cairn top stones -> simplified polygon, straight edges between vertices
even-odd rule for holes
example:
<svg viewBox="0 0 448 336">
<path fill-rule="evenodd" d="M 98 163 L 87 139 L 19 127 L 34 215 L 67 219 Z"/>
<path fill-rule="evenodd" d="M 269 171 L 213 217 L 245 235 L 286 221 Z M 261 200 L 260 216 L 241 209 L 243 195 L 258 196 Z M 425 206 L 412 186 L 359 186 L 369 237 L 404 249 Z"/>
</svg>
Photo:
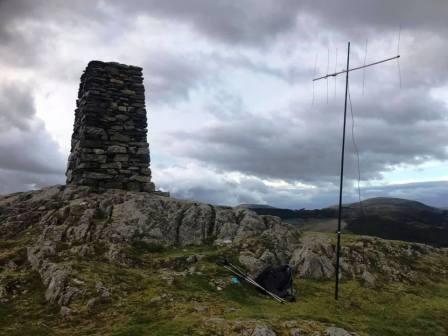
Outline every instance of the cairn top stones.
<svg viewBox="0 0 448 336">
<path fill-rule="evenodd" d="M 73 185 L 83 185 L 101 189 L 120 189 L 151 192 L 155 190 L 151 178 L 149 148 L 147 140 L 147 121 L 145 105 L 145 92 L 143 83 L 142 68 L 113 62 L 91 61 L 82 75 L 76 105 L 74 127 L 71 144 L 71 153 L 69 157 L 66 175 L 66 183 Z"/>
</svg>

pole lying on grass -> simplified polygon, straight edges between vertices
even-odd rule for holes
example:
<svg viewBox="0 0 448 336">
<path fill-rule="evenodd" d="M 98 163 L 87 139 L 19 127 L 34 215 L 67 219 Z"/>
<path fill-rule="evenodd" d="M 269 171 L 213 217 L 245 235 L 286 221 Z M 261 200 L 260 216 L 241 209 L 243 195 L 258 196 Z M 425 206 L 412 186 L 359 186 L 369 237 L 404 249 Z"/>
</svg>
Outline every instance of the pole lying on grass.
<svg viewBox="0 0 448 336">
<path fill-rule="evenodd" d="M 246 275 L 242 274 L 228 266 L 224 266 L 224 268 L 225 268 L 234 274 L 243 279 L 247 282 L 260 289 L 264 292 L 269 295 L 273 298 L 280 303 L 284 303 L 287 301 L 279 297 L 273 293 L 269 291 L 260 285 L 255 281 L 253 279 Z"/>
<path fill-rule="evenodd" d="M 287 301 L 273 293 L 269 291 L 256 282 L 256 281 L 246 274 L 240 269 L 237 266 L 233 265 L 226 260 L 224 260 L 217 264 L 221 264 L 224 268 L 228 270 L 232 273 L 243 279 L 247 282 L 260 289 L 264 292 L 269 295 L 273 298 L 280 303 L 286 303 Z"/>
</svg>

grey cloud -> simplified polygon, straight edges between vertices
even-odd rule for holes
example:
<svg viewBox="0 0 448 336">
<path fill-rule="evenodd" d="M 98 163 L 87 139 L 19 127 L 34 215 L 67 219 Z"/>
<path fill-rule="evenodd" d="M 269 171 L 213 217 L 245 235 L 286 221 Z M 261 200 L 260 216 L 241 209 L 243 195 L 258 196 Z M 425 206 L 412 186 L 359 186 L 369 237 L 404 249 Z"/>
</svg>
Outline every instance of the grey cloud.
<svg viewBox="0 0 448 336">
<path fill-rule="evenodd" d="M 140 13 L 145 12 L 150 16 L 163 17 L 177 21 L 185 22 L 193 27 L 202 34 L 214 39 L 223 41 L 227 43 L 245 43 L 252 44 L 263 43 L 281 33 L 292 29 L 296 26 L 297 11 L 300 6 L 298 2 L 290 0 L 280 2 L 267 0 L 251 0 L 232 2 L 221 0 L 209 1 L 205 0 L 175 1 L 165 1 L 153 0 L 147 1 L 135 0 L 124 2 L 116 2 L 115 4 L 128 11 L 136 10 Z"/>
<path fill-rule="evenodd" d="M 15 67 L 32 69 L 35 73 L 45 77 L 72 82 L 76 88 L 81 73 L 89 60 L 83 55 L 82 50 L 93 47 L 88 43 L 96 42 L 101 45 L 102 41 L 109 46 L 115 43 L 122 43 L 122 38 L 133 29 L 133 21 L 139 14 L 128 2 L 124 11 L 133 11 L 130 16 L 120 14 L 121 3 L 94 1 L 79 1 L 63 4 L 59 1 L 31 1 L 19 0 L 1 2 L 0 7 L 0 54 L 3 64 Z M 175 102 L 180 99 L 188 99 L 190 91 L 205 83 L 213 74 L 209 67 L 216 67 L 199 55 L 183 52 L 175 53 L 162 47 L 148 50 L 143 48 L 131 51 L 139 55 L 144 55 L 142 64 L 137 64 L 144 67 L 147 91 L 148 96 L 152 102 L 161 103 Z M 79 33 L 85 36 L 86 45 L 80 44 L 79 48 L 80 52 L 66 59 L 59 58 L 51 59 L 54 48 L 58 47 L 64 31 L 75 32 L 79 26 Z M 124 53 L 115 53 L 113 61 L 121 61 L 129 56 Z"/>
<path fill-rule="evenodd" d="M 330 41 L 352 40 L 358 47 L 355 51 L 362 62 L 364 39 L 389 41 L 392 45 L 390 51 L 394 54 L 400 25 L 402 26 L 402 59 L 401 63 L 404 88 L 428 85 L 443 85 L 447 79 L 445 74 L 448 68 L 447 58 L 441 56 L 446 54 L 446 46 L 448 7 L 445 0 L 420 1 L 412 0 L 386 1 L 352 0 L 334 1 L 312 0 L 300 2 L 294 1 L 241 1 L 237 4 L 226 1 L 206 1 L 197 0 L 188 2 L 180 1 L 137 1 L 133 3 L 138 10 L 149 15 L 187 23 L 195 27 L 197 31 L 213 40 L 222 41 L 229 44 L 238 44 L 266 48 L 266 41 L 274 42 L 274 38 L 278 36 L 286 37 L 295 36 L 290 40 L 301 49 L 317 41 L 324 45 Z M 262 71 L 295 83 L 305 76 L 310 76 L 309 72 L 291 68 L 281 69 L 258 63 L 243 56 L 238 57 L 234 56 L 225 56 L 216 55 L 220 63 L 243 66 L 251 70 Z M 393 70 L 393 81 L 397 80 L 396 70 Z M 371 44 L 369 56 L 379 51 L 373 51 Z"/>
<path fill-rule="evenodd" d="M 166 191 L 170 191 L 171 195 L 178 198 L 201 201 L 207 203 L 234 206 L 242 203 L 265 204 L 281 208 L 299 209 L 303 208 L 312 209 L 332 206 L 338 203 L 338 186 L 330 183 L 318 183 L 315 188 L 269 186 L 260 178 L 253 176 L 240 176 L 238 180 L 229 179 L 226 175 L 210 167 L 203 165 L 191 165 L 166 167 L 157 166 L 155 170 L 156 174 L 156 183 L 158 187 Z M 374 197 L 395 197 L 416 200 L 432 206 L 441 207 L 448 207 L 448 181 L 434 181 L 403 184 L 396 184 L 384 186 L 370 186 L 361 188 L 361 196 L 363 200 Z M 344 187 L 343 202 L 347 203 L 358 202 L 358 191 L 352 184 L 346 183 Z M 190 177 L 186 180 L 185 175 Z"/>
<path fill-rule="evenodd" d="M 330 104 L 316 107 L 311 111 L 293 109 L 287 117 L 283 114 L 270 118 L 246 114 L 237 119 L 221 121 L 206 127 L 190 131 L 180 131 L 172 134 L 173 139 L 183 138 L 182 142 L 171 141 L 170 151 L 175 154 L 216 166 L 225 171 L 237 171 L 264 177 L 311 182 L 324 181 L 337 181 L 339 170 L 342 109 L 340 105 Z M 427 92 L 423 92 L 413 98 L 405 99 L 394 99 L 392 93 L 383 92 L 380 97 L 374 95 L 369 98 L 364 97 L 368 102 L 358 107 L 354 100 L 355 122 L 355 137 L 360 153 L 361 173 L 363 179 L 381 179 L 382 173 L 402 164 L 419 164 L 431 159 L 442 160 L 448 159 L 446 144 L 448 143 L 446 109 L 443 104 L 432 101 Z M 355 150 L 351 140 L 351 121 L 349 116 L 348 124 L 346 174 L 352 179 L 357 177 Z M 275 110 L 269 115 L 276 115 Z"/>
<path fill-rule="evenodd" d="M 245 114 L 245 109 L 243 101 L 240 95 L 225 89 L 217 89 L 214 93 L 211 100 L 205 107 L 209 113 L 210 113 L 221 119 L 225 119 L 238 118 Z"/>
<path fill-rule="evenodd" d="M 53 35 L 47 27 L 47 22 L 43 23 L 42 17 L 48 7 L 44 5 L 42 1 L 30 1 L 22 0 L 12 1 L 4 0 L 0 2 L 0 52 L 3 62 L 7 61 L 16 64 L 25 65 L 29 65 L 38 63 L 40 59 L 38 51 L 43 49 L 47 41 L 48 36 Z"/>
<path fill-rule="evenodd" d="M 214 53 L 203 54 L 203 57 L 209 59 L 214 63 L 219 66 L 225 65 L 231 68 L 240 68 L 257 73 L 262 73 L 277 78 L 290 82 L 293 82 L 305 77 L 311 77 L 313 69 L 306 69 L 294 67 L 288 64 L 282 67 L 278 66 L 272 66 L 268 64 L 265 59 L 263 62 L 253 60 L 249 57 L 243 54 L 236 53 L 229 55 L 224 55 L 215 51 Z"/>
<path fill-rule="evenodd" d="M 284 69 L 271 67 L 264 64 L 253 62 L 247 57 L 242 55 L 226 56 L 217 52 L 196 54 L 189 52 L 182 52 L 178 54 L 165 50 L 160 50 L 156 52 L 152 51 L 143 63 L 147 96 L 150 102 L 161 103 L 174 103 L 180 100 L 188 100 L 192 91 L 202 88 L 208 89 L 212 95 L 210 104 L 205 107 L 208 112 L 221 117 L 225 116 L 229 117 L 244 113 L 243 101 L 239 93 L 232 92 L 227 88 L 222 86 L 222 79 L 223 67 L 234 68 L 242 68 L 250 71 L 262 73 L 287 81 L 291 81 L 298 77 L 298 73 L 292 68 Z"/>
<path fill-rule="evenodd" d="M 7 83 L 0 89 L 0 118 L 1 122 L 0 145 L 0 169 L 2 173 L 0 178 L 4 180 L 2 191 L 8 191 L 17 190 L 25 184 L 43 185 L 46 180 L 49 184 L 56 180 L 60 181 L 64 173 L 65 160 L 56 143 L 45 129 L 43 122 L 36 118 L 34 108 L 34 103 L 28 87 L 25 83 Z M 13 172 L 17 173 L 17 178 L 10 178 Z"/>
<path fill-rule="evenodd" d="M 428 88 L 410 88 L 406 90 L 400 90 L 399 88 L 381 89 L 369 89 L 369 97 L 362 97 L 358 94 L 353 100 L 355 107 L 359 112 L 360 118 L 382 120 L 387 123 L 393 125 L 399 124 L 402 125 L 411 125 L 419 122 L 426 121 L 426 122 L 447 120 L 445 104 L 441 101 L 431 98 L 430 93 Z"/>
<path fill-rule="evenodd" d="M 201 179 L 200 183 L 195 183 L 191 181 L 165 180 L 160 181 L 157 185 L 170 192 L 173 197 L 184 199 L 201 201 L 207 203 L 217 204 L 221 205 L 234 206 L 245 203 L 256 204 L 267 204 L 278 207 L 297 209 L 305 207 L 308 208 L 314 208 L 326 206 L 330 204 L 335 204 L 337 200 L 337 195 L 336 190 L 332 193 L 320 189 L 318 194 L 314 191 L 295 189 L 288 189 L 270 188 L 259 179 L 251 177 L 244 177 L 238 183 L 226 181 L 225 179 L 213 180 L 206 178 Z"/>
<path fill-rule="evenodd" d="M 233 2 L 222 0 L 211 1 L 203 0 L 192 0 L 187 2 L 180 0 L 168 1 L 152 0 L 148 1 L 138 0 L 133 0 L 125 2 L 113 2 L 125 12 L 145 13 L 150 16 L 186 23 L 208 38 L 230 44 L 235 44 L 259 47 L 274 41 L 276 37 L 288 34 L 293 34 L 295 42 L 306 41 L 307 43 L 320 39 L 319 33 L 325 30 L 330 31 L 334 37 L 359 40 L 363 42 L 365 38 L 377 39 L 379 34 L 390 33 L 396 34 L 400 25 L 403 25 L 403 33 L 421 31 L 429 32 L 437 34 L 447 30 L 446 19 L 448 15 L 448 7 L 445 0 L 431 0 L 427 1 L 409 0 L 388 1 L 350 0 L 335 1 L 317 0 L 296 1 L 290 0 L 281 1 L 269 0 L 248 0 Z"/>
<path fill-rule="evenodd" d="M 34 109 L 32 100 L 28 94 L 28 87 L 24 87 L 8 83 L 2 87 L 0 94 L 0 107 L 1 111 L 0 118 L 0 131 L 3 132 L 11 128 L 17 128 L 22 131 L 25 131 L 29 129 L 28 121 L 34 115 Z"/>
<path fill-rule="evenodd" d="M 43 174 L 23 172 L 16 171 L 6 170 L 0 168 L 0 194 L 6 194 L 14 192 L 23 191 L 33 190 L 52 185 L 61 184 L 65 183 L 65 178 L 63 174 Z"/>
<path fill-rule="evenodd" d="M 118 37 L 123 35 L 136 16 L 145 14 L 151 17 L 160 18 L 187 24 L 194 28 L 201 34 L 215 40 L 230 43 L 237 43 L 254 45 L 265 42 L 285 31 L 289 31 L 295 27 L 298 5 L 293 1 L 288 0 L 281 3 L 270 1 L 257 1 L 251 0 L 234 3 L 222 0 L 214 1 L 193 0 L 188 2 L 182 1 L 161 1 L 157 0 L 145 1 L 135 0 L 125 1 L 77 1 L 68 3 L 55 0 L 43 1 L 15 0 L 17 1 L 1 1 L 0 6 L 0 39 L 2 46 L 0 53 L 3 57 L 21 65 L 37 64 L 40 59 L 38 51 L 48 50 L 52 47 L 48 37 L 54 37 L 58 35 L 62 26 L 84 29 L 91 26 L 95 35 L 102 35 L 107 42 L 119 41 Z"/>
<path fill-rule="evenodd" d="M 68 28 L 72 28 L 73 32 L 90 30 L 91 35 L 109 43 L 114 43 L 125 33 L 129 23 L 126 17 L 112 16 L 114 14 L 103 1 L 92 1 L 84 0 L 68 2 L 63 2 L 56 0 L 2 0 L 0 4 L 0 54 L 3 62 L 27 68 L 43 64 L 48 62 L 48 55 L 52 54 L 55 47 L 54 43 Z M 55 70 L 54 74 L 59 73 Z"/>
<path fill-rule="evenodd" d="M 433 1 L 428 5 L 417 2 L 388 2 L 350 1 L 331 3 L 319 1 L 298 3 L 293 1 L 276 2 L 267 0 L 259 1 L 250 0 L 233 3 L 226 1 L 132 1 L 121 2 L 81 1 L 62 4 L 58 1 L 5 1 L 0 4 L 0 36 L 7 36 L 0 47 L 0 56 L 14 65 L 29 66 L 44 63 L 53 47 L 53 42 L 66 27 L 91 27 L 92 35 L 110 43 L 120 43 L 120 37 L 125 36 L 136 16 L 143 14 L 176 22 L 185 22 L 196 28 L 198 32 L 214 40 L 252 45 L 265 45 L 264 41 L 283 33 L 293 34 L 298 47 L 311 43 L 310 35 L 313 31 L 322 32 L 322 28 L 343 30 L 348 25 L 357 33 L 360 26 L 393 28 L 393 19 L 397 14 L 408 18 L 413 23 L 415 13 L 424 13 L 435 20 L 419 20 L 429 26 L 434 25 L 434 30 L 438 27 L 437 22 L 445 19 L 443 1 Z M 155 99 L 166 101 L 174 92 L 187 97 L 189 90 L 199 85 L 198 74 L 212 71 L 200 71 L 203 60 L 215 64 L 211 70 L 219 68 L 224 64 L 266 73 L 291 82 L 299 82 L 301 78 L 312 76 L 309 69 L 288 66 L 284 68 L 271 66 L 262 62 L 256 62 L 248 57 L 234 52 L 224 56 L 217 53 L 202 55 L 196 59 L 189 57 L 183 61 L 184 52 L 180 51 L 178 55 L 159 55 L 149 55 L 146 65 L 152 72 L 148 78 Z M 439 56 L 445 53 L 446 35 L 435 36 L 423 31 L 412 31 L 420 48 L 407 48 L 402 64 L 403 85 L 443 84 L 446 80 L 445 71 L 448 67 L 447 59 Z M 51 75 L 63 75 L 71 68 L 65 63 L 61 65 L 53 61 Z M 316 20 L 330 22 L 327 26 L 311 24 L 297 18 L 301 16 L 310 17 Z M 170 81 L 156 72 L 163 72 L 179 81 Z M 421 27 L 404 24 L 403 36 L 409 29 Z M 415 64 L 423 56 L 430 61 L 422 64 Z M 337 15 L 342 9 L 350 11 L 348 15 Z M 352 22 L 340 19 L 347 16 Z M 72 80 L 74 71 L 69 74 Z M 338 21 L 332 25 L 331 20 Z M 399 10 L 405 7 L 406 11 Z"/>
<path fill-rule="evenodd" d="M 244 105 L 244 92 L 236 93 L 220 86 L 219 76 L 230 68 L 242 68 L 271 75 L 297 85 L 299 90 L 303 90 L 302 84 L 309 84 L 310 70 L 286 64 L 271 66 L 268 49 L 286 57 L 289 51 L 275 49 L 278 41 L 292 44 L 291 49 L 300 52 L 309 46 L 325 45 L 328 40 L 355 39 L 354 60 L 361 61 L 363 38 L 382 40 L 393 37 L 402 23 L 402 48 L 404 52 L 402 61 L 403 89 L 397 95 L 396 74 L 380 70 L 367 79 L 368 95 L 358 100 L 360 82 L 353 79 L 352 94 L 356 117 L 356 136 L 361 153 L 362 179 L 380 179 L 382 172 L 402 163 L 417 164 L 429 159 L 446 160 L 446 107 L 429 97 L 430 86 L 440 86 L 446 84 L 446 21 L 448 7 L 444 1 L 320 1 L 281 1 L 254 0 L 231 2 L 222 0 L 216 1 L 80 1 L 71 2 L 10 0 L 0 2 L 0 55 L 3 64 L 29 68 L 34 72 L 37 81 L 44 68 L 48 77 L 73 81 L 76 85 L 85 62 L 82 48 L 92 48 L 92 40 L 86 39 L 86 45 L 79 44 L 79 53 L 68 58 L 52 58 L 52 50 L 68 31 L 89 32 L 99 44 L 111 45 L 121 43 L 131 24 L 141 14 L 174 23 L 181 29 L 191 27 L 212 51 L 196 53 L 179 48 L 176 54 L 161 49 L 156 53 L 149 53 L 144 64 L 149 103 L 169 104 L 188 99 L 192 90 L 206 86 L 212 94 L 204 118 L 210 113 L 225 120 L 215 126 L 173 134 L 171 152 L 178 156 L 208 163 L 220 169 L 223 175 L 228 171 L 239 171 L 260 176 L 316 182 L 328 181 L 333 182 L 337 179 L 339 158 L 341 106 L 333 104 L 305 111 L 304 102 L 289 102 L 294 108 L 288 116 L 270 110 L 271 117 L 253 116 Z M 38 172 L 39 178 L 51 180 L 55 176 L 62 176 L 65 163 L 48 133 L 35 117 L 31 98 L 19 89 L 4 87 L 0 112 L 1 126 L 10 131 L 1 141 L 0 167 L 4 172 L 14 170 L 35 180 Z M 229 199 L 245 202 L 272 201 L 262 193 L 270 194 L 263 184 L 246 181 L 243 189 L 229 182 L 205 187 L 201 181 L 195 181 L 176 192 L 206 198 L 208 194 L 219 202 Z M 356 177 L 355 158 L 352 146 L 348 137 L 347 175 L 352 179 Z M 272 202 L 297 199 L 297 193 L 283 190 Z M 247 55 L 254 51 L 258 53 L 258 61 Z M 396 90 L 389 90 L 392 81 Z M 230 46 L 229 53 L 222 52 Z M 142 50 L 130 50 L 138 54 Z"/>
<path fill-rule="evenodd" d="M 14 40 L 21 36 L 16 28 L 28 20 L 42 20 L 58 24 L 62 22 L 77 27 L 89 22 L 99 22 L 105 25 L 120 19 L 120 24 L 124 24 L 123 18 L 144 14 L 152 17 L 161 18 L 188 24 L 203 35 L 215 40 L 233 44 L 263 45 L 279 35 L 293 32 L 297 40 L 317 39 L 316 29 L 329 29 L 336 32 L 343 32 L 348 36 L 361 36 L 365 38 L 384 30 L 396 31 L 401 23 L 405 29 L 429 31 L 433 32 L 446 30 L 446 20 L 448 9 L 444 0 L 420 1 L 414 0 L 382 1 L 354 0 L 332 1 L 316 0 L 298 1 L 288 0 L 279 2 L 274 0 L 248 0 L 233 2 L 222 0 L 211 1 L 203 0 L 193 0 L 187 1 L 177 0 L 169 1 L 151 0 L 107 1 L 78 1 L 67 3 L 54 0 L 46 1 L 15 0 L 0 2 L 0 17 L 2 24 L 0 30 L 0 38 L 4 42 Z M 120 33 L 114 28 L 110 37 Z"/>
<path fill-rule="evenodd" d="M 203 185 L 191 185 L 188 187 L 181 189 L 177 187 L 171 188 L 167 186 L 173 196 L 177 198 L 221 205 L 231 205 L 229 206 L 245 203 L 257 203 L 261 200 L 249 191 L 244 190 L 240 188 L 235 189 L 235 186 L 224 183 L 219 187 L 214 188 Z"/>
<path fill-rule="evenodd" d="M 371 1 L 367 0 L 347 0 L 339 1 L 309 0 L 304 2 L 306 10 L 309 13 L 320 19 L 320 23 L 328 27 L 336 28 L 341 31 L 345 31 L 348 35 L 359 36 L 360 32 L 364 34 L 370 32 L 372 35 L 387 30 L 397 31 L 400 24 L 409 29 L 422 29 L 432 31 L 447 29 L 446 22 L 446 18 L 448 15 L 448 7 L 445 0 L 431 0 L 427 1 L 409 0 L 396 0 L 392 1 L 384 0 Z"/>
<path fill-rule="evenodd" d="M 150 54 L 143 65 L 145 76 L 145 85 L 147 89 L 146 96 L 150 102 L 165 103 L 169 103 L 181 99 L 188 99 L 190 91 L 201 85 L 205 85 L 211 76 L 207 72 L 207 64 L 200 65 L 200 60 L 192 57 L 175 55 L 169 52 L 159 52 Z"/>
<path fill-rule="evenodd" d="M 56 143 L 45 129 L 42 122 L 37 122 L 30 131 L 25 133 L 16 131 L 4 133 L 0 136 L 0 163 L 0 168 L 24 172 L 47 174 L 64 174 L 65 162 L 63 155 L 59 151 L 58 147 Z"/>
<path fill-rule="evenodd" d="M 172 165 L 168 167 L 164 167 L 159 165 L 153 166 L 154 175 L 153 180 L 158 188 L 165 191 L 169 191 L 173 197 L 223 205 L 235 205 L 241 203 L 258 203 L 263 202 L 262 198 L 258 191 L 263 185 L 261 181 L 255 177 L 242 177 L 240 182 L 230 178 L 215 169 L 202 165 L 194 165 L 190 163 L 183 165 Z"/>
<path fill-rule="evenodd" d="M 412 33 L 411 41 L 407 46 L 405 43 L 403 58 L 401 62 L 402 69 L 403 85 L 406 87 L 426 87 L 441 86 L 447 83 L 448 59 L 443 56 L 447 53 L 448 31 L 440 31 L 436 32 L 422 32 L 418 31 Z"/>
</svg>

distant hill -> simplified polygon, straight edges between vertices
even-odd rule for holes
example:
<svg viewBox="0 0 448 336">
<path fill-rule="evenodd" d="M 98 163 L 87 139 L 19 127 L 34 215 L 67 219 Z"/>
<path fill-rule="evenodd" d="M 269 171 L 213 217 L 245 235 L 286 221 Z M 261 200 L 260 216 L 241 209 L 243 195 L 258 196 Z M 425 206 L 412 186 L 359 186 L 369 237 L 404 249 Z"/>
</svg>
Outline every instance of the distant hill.
<svg viewBox="0 0 448 336">
<path fill-rule="evenodd" d="M 424 243 L 440 246 L 448 246 L 448 210 L 432 207 L 416 201 L 403 199 L 378 197 L 366 200 L 361 203 L 344 204 L 342 216 L 345 230 L 358 234 L 376 236 L 387 239 L 392 239 Z M 257 209 L 251 208 L 259 214 L 277 216 L 290 223 L 304 230 L 313 231 L 335 231 L 336 227 L 335 220 L 337 216 L 337 207 L 333 207 L 314 210 L 297 210 L 270 208 Z"/>
<path fill-rule="evenodd" d="M 269 205 L 261 204 L 240 204 L 239 207 L 242 207 L 252 209 L 265 209 L 263 208 L 270 209 L 277 209 L 274 207 Z"/>
<path fill-rule="evenodd" d="M 354 233 L 359 234 L 373 235 L 388 239 L 394 239 L 425 243 L 441 246 L 448 246 L 448 210 L 428 206 L 422 203 L 409 200 L 394 198 L 374 198 L 363 201 L 361 204 L 356 203 L 346 206 L 343 216 L 347 223 L 346 229 Z"/>
</svg>

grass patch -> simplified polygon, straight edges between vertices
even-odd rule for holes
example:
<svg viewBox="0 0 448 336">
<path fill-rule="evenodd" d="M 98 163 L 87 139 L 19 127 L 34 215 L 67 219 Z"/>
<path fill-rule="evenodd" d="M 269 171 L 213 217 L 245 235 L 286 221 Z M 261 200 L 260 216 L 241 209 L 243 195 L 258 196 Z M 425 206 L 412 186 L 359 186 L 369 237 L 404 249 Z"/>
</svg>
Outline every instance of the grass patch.
<svg viewBox="0 0 448 336">
<path fill-rule="evenodd" d="M 303 324 L 310 320 L 321 331 L 328 325 L 336 325 L 359 334 L 388 336 L 397 335 L 446 335 L 448 330 L 448 280 L 439 277 L 437 282 L 426 281 L 415 285 L 400 283 L 384 283 L 377 289 L 364 288 L 358 281 L 345 281 L 341 283 L 339 302 L 334 300 L 334 281 L 296 280 L 297 302 L 281 304 L 259 293 L 254 287 L 243 282 L 237 285 L 228 285 L 220 292 L 213 281 L 226 281 L 233 275 L 222 267 L 215 264 L 216 259 L 223 255 L 232 260 L 236 260 L 231 250 L 207 246 L 191 246 L 182 248 L 164 249 L 141 243 L 137 243 L 131 247 L 144 263 L 133 267 L 114 265 L 102 260 L 80 260 L 72 265 L 78 279 L 85 282 L 91 296 L 96 296 L 95 285 L 99 281 L 110 290 L 113 299 L 88 312 L 85 308 L 85 302 L 76 303 L 73 308 L 79 311 L 67 320 L 61 318 L 58 306 L 45 303 L 44 289 L 36 272 L 23 270 L 10 274 L 20 278 L 21 287 L 14 298 L 0 304 L 0 335 L 108 335 L 121 336 L 144 335 L 195 335 L 204 330 L 204 320 L 216 317 L 231 321 L 257 319 L 273 325 L 278 334 L 288 334 L 282 323 L 286 321 L 298 321 Z M 195 265 L 199 273 L 189 274 L 179 274 L 192 265 L 178 265 L 177 261 L 192 255 L 204 255 Z M 173 277 L 173 281 L 166 281 L 166 274 Z M 423 263 L 419 268 L 419 272 L 425 272 Z M 6 243 L 12 248 L 16 244 Z M 163 260 L 163 268 L 158 262 Z"/>
<path fill-rule="evenodd" d="M 167 249 L 161 244 L 160 244 L 153 242 L 149 242 L 142 240 L 137 240 L 133 242 L 131 246 L 133 250 L 133 254 L 136 255 L 141 255 L 147 253 L 158 253 L 163 252 Z"/>
</svg>

